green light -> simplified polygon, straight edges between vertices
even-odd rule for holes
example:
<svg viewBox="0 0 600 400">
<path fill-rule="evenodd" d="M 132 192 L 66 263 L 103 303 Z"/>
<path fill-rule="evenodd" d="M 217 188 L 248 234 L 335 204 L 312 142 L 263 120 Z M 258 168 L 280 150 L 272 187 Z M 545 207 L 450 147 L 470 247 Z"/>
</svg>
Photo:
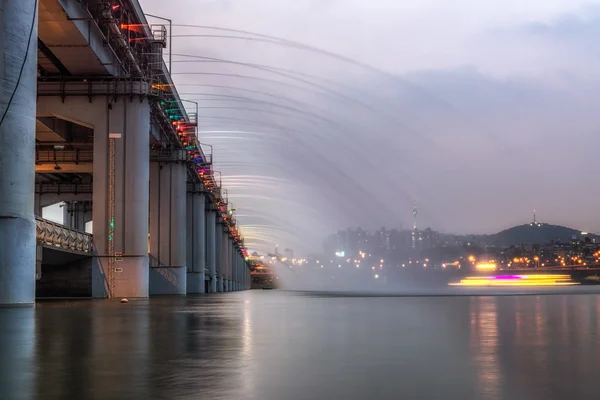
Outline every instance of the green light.
<svg viewBox="0 0 600 400">
<path fill-rule="evenodd" d="M 248 261 L 250 259 L 247 257 L 246 256 L 245 261 Z"/>
</svg>

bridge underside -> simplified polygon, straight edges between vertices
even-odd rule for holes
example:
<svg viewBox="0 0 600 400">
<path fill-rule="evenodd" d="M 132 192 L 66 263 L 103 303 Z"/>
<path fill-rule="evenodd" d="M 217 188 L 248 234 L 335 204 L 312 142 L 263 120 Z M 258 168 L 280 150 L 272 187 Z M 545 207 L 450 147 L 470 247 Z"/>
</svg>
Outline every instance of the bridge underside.
<svg viewBox="0 0 600 400">
<path fill-rule="evenodd" d="M 94 257 L 89 254 L 73 253 L 47 247 L 43 247 L 41 269 L 38 274 L 38 279 L 36 282 L 36 298 L 71 298 L 73 297 L 92 298 L 92 266 L 95 261 Z"/>
</svg>

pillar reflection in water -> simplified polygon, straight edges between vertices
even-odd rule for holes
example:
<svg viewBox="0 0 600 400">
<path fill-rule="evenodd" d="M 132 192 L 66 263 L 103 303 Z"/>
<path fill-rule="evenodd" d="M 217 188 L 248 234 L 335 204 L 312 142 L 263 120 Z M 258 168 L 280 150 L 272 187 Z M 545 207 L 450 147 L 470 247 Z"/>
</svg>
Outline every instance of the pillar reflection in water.
<svg viewBox="0 0 600 400">
<path fill-rule="evenodd" d="M 32 398 L 33 381 L 36 367 L 34 355 L 35 329 L 34 308 L 0 308 L 0 399 L 28 399 Z"/>
<path fill-rule="evenodd" d="M 499 362 L 499 340 L 497 306 L 497 298 L 493 297 L 473 297 L 471 300 L 471 355 L 478 378 L 479 393 L 483 398 L 490 399 L 501 398 L 501 382 L 503 378 Z"/>
<path fill-rule="evenodd" d="M 36 354 L 37 360 L 36 399 L 65 399 L 150 398 L 146 382 L 150 379 L 148 373 L 148 318 L 147 301 L 141 300 L 124 306 L 115 302 L 90 302 L 86 301 L 70 303 L 42 304 L 36 311 Z"/>
</svg>

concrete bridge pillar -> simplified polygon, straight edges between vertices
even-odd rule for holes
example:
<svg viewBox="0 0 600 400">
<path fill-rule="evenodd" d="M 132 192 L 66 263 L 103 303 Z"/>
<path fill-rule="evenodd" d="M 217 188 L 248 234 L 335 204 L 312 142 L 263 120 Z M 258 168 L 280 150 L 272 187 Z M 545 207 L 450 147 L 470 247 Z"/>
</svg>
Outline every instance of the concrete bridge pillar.
<svg viewBox="0 0 600 400">
<path fill-rule="evenodd" d="M 238 286 L 239 290 L 244 290 L 244 271 L 242 268 L 242 257 L 239 252 L 237 252 L 235 257 L 237 261 L 238 273 L 239 278 L 238 281 Z"/>
<path fill-rule="evenodd" d="M 244 272 L 244 289 L 247 290 L 249 289 L 250 281 L 250 272 L 245 261 L 244 261 L 242 257 L 242 268 Z"/>
<path fill-rule="evenodd" d="M 217 281 L 216 258 L 216 211 L 208 209 L 210 210 L 206 210 L 206 261 L 209 273 L 209 288 L 211 293 L 217 293 Z"/>
<path fill-rule="evenodd" d="M 249 276 L 247 275 L 249 274 L 248 267 L 246 264 L 246 263 L 242 257 L 242 269 L 244 276 L 244 284 L 243 286 L 244 290 L 248 290 L 248 283 L 250 280 Z"/>
<path fill-rule="evenodd" d="M 0 10 L 0 194 L 0 304 L 29 304 L 34 302 L 35 294 L 36 252 L 36 232 L 34 216 L 34 174 L 37 53 L 37 2 L 16 0 L 5 0 Z"/>
<path fill-rule="evenodd" d="M 230 247 L 229 254 L 231 270 L 232 289 L 233 291 L 237 291 L 237 277 L 236 268 L 235 255 L 236 249 L 235 244 L 232 237 L 230 237 Z"/>
<path fill-rule="evenodd" d="M 231 253 L 232 259 L 232 269 L 233 273 L 234 289 L 235 291 L 239 291 L 239 264 L 237 256 L 237 247 L 233 244 Z"/>
<path fill-rule="evenodd" d="M 240 290 L 244 290 L 243 283 L 244 285 L 244 278 L 242 266 L 240 261 L 240 257 L 241 257 L 239 252 L 236 252 L 236 259 L 238 271 L 238 278 L 239 276 L 238 283 L 238 289 Z"/>
<path fill-rule="evenodd" d="M 229 256 L 230 260 L 231 278 L 231 290 L 233 291 L 237 291 L 237 276 L 236 272 L 235 253 L 235 245 L 233 241 L 233 238 L 230 237 L 229 241 L 230 243 Z"/>
<path fill-rule="evenodd" d="M 150 295 L 185 295 L 187 287 L 186 252 L 186 195 L 187 189 L 186 182 L 187 174 L 183 151 L 174 150 L 171 156 L 172 160 L 165 162 L 151 162 L 150 169 L 150 252 L 153 262 L 150 268 L 149 280 L 150 288 Z"/>
<path fill-rule="evenodd" d="M 215 244 L 215 252 L 217 283 L 217 292 L 224 292 L 223 259 L 223 245 L 224 247 L 223 238 L 223 224 L 220 220 L 216 225 Z"/>
<path fill-rule="evenodd" d="M 223 242 L 222 249 L 223 275 L 223 291 L 228 293 L 229 289 L 228 273 L 227 256 L 227 241 L 226 226 L 224 226 L 222 234 L 222 244 Z"/>
<path fill-rule="evenodd" d="M 229 232 L 226 228 L 223 232 L 223 243 L 226 243 L 223 247 L 223 268 L 225 271 L 225 281 L 227 286 L 225 292 L 231 292 L 231 239 L 229 239 Z"/>
<path fill-rule="evenodd" d="M 229 251 L 230 242 L 227 228 L 225 225 L 222 236 L 223 245 L 222 249 L 223 255 L 223 260 L 224 282 L 224 291 L 228 293 L 231 289 L 230 285 L 231 281 L 230 264 L 229 259 L 230 249 Z"/>
<path fill-rule="evenodd" d="M 197 187 L 198 191 L 194 190 L 187 192 L 187 249 L 187 294 L 200 294 L 205 292 L 206 245 L 205 195 L 199 191 L 200 187 Z"/>
<path fill-rule="evenodd" d="M 246 283 L 246 287 L 248 290 L 251 289 L 252 281 L 251 271 L 247 263 L 246 262 L 244 266 L 246 273 L 246 277 L 247 281 Z"/>
<path fill-rule="evenodd" d="M 79 231 L 85 232 L 85 227 L 86 223 L 92 220 L 92 202 L 67 201 L 63 206 L 63 225 Z"/>
<path fill-rule="evenodd" d="M 34 196 L 34 215 L 38 217 L 42 217 L 42 204 L 41 194 L 37 193 L 35 193 Z"/>
</svg>

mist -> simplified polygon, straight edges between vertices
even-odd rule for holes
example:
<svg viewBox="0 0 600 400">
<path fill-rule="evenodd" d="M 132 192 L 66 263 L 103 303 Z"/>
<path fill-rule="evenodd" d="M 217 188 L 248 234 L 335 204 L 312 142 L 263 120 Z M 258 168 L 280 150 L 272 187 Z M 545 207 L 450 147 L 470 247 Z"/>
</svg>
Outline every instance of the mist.
<svg viewBox="0 0 600 400">
<path fill-rule="evenodd" d="M 600 8 L 589 2 L 568 1 L 520 2 L 453 2 L 451 6 L 437 2 L 297 1 L 289 4 L 268 0 L 254 1 L 176 1 L 179 7 L 159 10 L 174 21 L 173 75 L 182 97 L 200 103 L 200 139 L 214 146 L 215 169 L 221 171 L 249 249 L 268 253 L 277 245 L 294 248 L 298 253 L 317 252 L 326 235 L 352 225 L 368 229 L 410 226 L 412 201 L 419 201 L 420 226 L 453 233 L 491 233 L 528 220 L 534 207 L 546 221 L 596 232 L 600 226 L 593 199 L 600 195 L 597 185 L 588 184 L 595 176 L 596 117 L 599 62 L 591 44 L 600 26 Z M 144 0 L 142 5 L 153 14 L 162 2 Z M 565 199 L 562 193 L 578 193 Z"/>
</svg>

